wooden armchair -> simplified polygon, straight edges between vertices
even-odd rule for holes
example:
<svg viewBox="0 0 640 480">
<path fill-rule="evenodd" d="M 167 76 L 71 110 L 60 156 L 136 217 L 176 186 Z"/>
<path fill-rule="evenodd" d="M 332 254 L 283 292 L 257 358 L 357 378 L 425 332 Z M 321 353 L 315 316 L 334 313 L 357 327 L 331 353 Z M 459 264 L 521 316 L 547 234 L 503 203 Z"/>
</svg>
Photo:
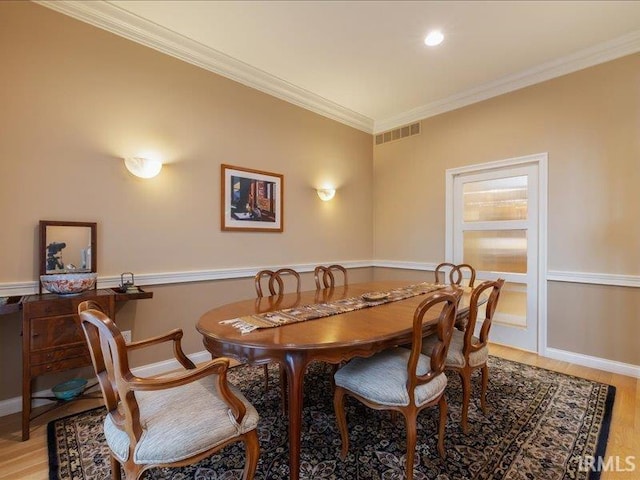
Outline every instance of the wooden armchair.
<svg viewBox="0 0 640 480">
<path fill-rule="evenodd" d="M 342 272 L 344 281 L 343 286 L 348 284 L 347 270 L 341 265 L 334 264 L 329 266 L 317 266 L 314 270 L 314 277 L 317 291 L 324 288 L 334 288 L 336 283 L 335 277 L 333 272 L 337 271 Z"/>
<path fill-rule="evenodd" d="M 413 329 L 411 349 L 397 347 L 380 352 L 369 358 L 354 358 L 335 373 L 334 408 L 342 442 L 341 456 L 343 460 L 347 455 L 349 444 L 344 402 L 345 395 L 350 395 L 368 407 L 379 410 L 389 410 L 401 412 L 405 418 L 407 435 L 406 476 L 407 480 L 412 480 L 417 431 L 417 415 L 423 409 L 438 404 L 440 414 L 438 436 L 438 451 L 441 457 L 445 457 L 444 436 L 447 414 L 447 403 L 444 394 L 447 383 L 447 378 L 443 371 L 455 319 L 457 307 L 462 291 L 453 294 L 434 292 L 420 304 L 414 314 Z M 427 356 L 421 353 L 425 314 L 432 309 L 435 312 L 440 311 L 436 335 L 437 341 Z"/>
<path fill-rule="evenodd" d="M 112 479 L 121 480 L 121 464 L 127 480 L 139 479 L 144 471 L 153 467 L 174 467 L 192 464 L 220 450 L 227 445 L 240 441 L 245 443 L 246 456 L 243 480 L 253 479 L 259 456 L 259 444 L 256 430 L 258 415 L 254 408 L 235 387 L 227 383 L 226 374 L 230 360 L 220 357 L 198 368 L 186 357 L 181 348 L 182 330 L 176 329 L 164 335 L 137 342 L 126 343 L 115 323 L 92 301 L 84 301 L 77 308 L 108 413 L 104 423 L 104 434 L 111 453 Z M 138 377 L 131 372 L 128 361 L 128 351 L 169 341 L 173 342 L 174 355 L 186 371 L 153 379 Z"/>
<path fill-rule="evenodd" d="M 493 318 L 504 282 L 503 278 L 496 281 L 486 281 L 479 285 L 473 290 L 470 301 L 469 317 L 464 332 L 454 330 L 450 346 L 445 362 L 445 367 L 458 372 L 462 381 L 463 397 L 461 419 L 463 431 L 468 434 L 468 414 L 471 392 L 471 376 L 474 370 L 481 369 L 482 374 L 481 405 L 482 410 L 486 415 L 486 393 L 488 385 L 488 338 Z M 476 326 L 480 299 L 489 292 L 489 297 L 486 303 L 486 315 L 481 327 L 479 339 L 473 334 Z M 424 339 L 423 352 L 427 352 L 438 340 L 433 336 Z"/>
</svg>

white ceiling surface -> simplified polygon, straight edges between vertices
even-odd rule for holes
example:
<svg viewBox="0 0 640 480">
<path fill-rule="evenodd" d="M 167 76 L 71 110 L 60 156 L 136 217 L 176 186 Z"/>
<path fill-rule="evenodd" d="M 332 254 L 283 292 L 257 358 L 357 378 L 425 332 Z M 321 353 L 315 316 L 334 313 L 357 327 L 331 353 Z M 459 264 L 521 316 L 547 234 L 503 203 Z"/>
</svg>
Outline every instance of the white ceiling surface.
<svg viewBox="0 0 640 480">
<path fill-rule="evenodd" d="M 640 51 L 640 1 L 259 1 L 113 0 L 109 1 L 44 1 L 40 3 L 227 76 L 236 80 L 366 131 L 375 133 L 631 53 Z M 430 48 L 422 43 L 426 33 L 435 28 L 443 30 L 446 38 L 440 47 Z"/>
</svg>

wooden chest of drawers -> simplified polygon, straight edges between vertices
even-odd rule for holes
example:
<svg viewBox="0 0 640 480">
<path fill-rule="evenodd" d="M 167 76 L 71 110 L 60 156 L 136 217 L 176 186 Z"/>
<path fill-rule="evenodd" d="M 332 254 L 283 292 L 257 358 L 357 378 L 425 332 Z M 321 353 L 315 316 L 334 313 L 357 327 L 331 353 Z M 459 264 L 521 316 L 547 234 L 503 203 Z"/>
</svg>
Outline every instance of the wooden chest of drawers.
<svg viewBox="0 0 640 480">
<path fill-rule="evenodd" d="M 96 301 L 110 318 L 114 318 L 116 296 L 112 290 L 105 289 L 101 290 L 92 290 L 76 296 L 66 297 L 50 294 L 26 296 L 22 303 L 23 387 L 22 436 L 24 441 L 29 438 L 29 424 L 31 415 L 32 393 L 32 381 L 37 376 L 91 365 L 91 359 L 77 313 L 78 304 L 86 300 Z"/>
</svg>

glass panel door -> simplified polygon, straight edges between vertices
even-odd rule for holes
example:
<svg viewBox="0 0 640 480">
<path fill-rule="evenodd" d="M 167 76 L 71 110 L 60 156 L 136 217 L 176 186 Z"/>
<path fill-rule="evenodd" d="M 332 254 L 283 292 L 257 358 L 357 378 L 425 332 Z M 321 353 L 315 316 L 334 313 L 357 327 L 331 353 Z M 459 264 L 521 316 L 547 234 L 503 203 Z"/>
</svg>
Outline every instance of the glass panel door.
<svg viewBox="0 0 640 480">
<path fill-rule="evenodd" d="M 473 171 L 455 176 L 453 182 L 453 263 L 469 263 L 477 270 L 477 285 L 484 280 L 502 278 L 506 279 L 491 331 L 491 341 L 502 343 L 533 351 L 537 350 L 537 201 L 537 167 L 533 165 L 511 166 L 497 169 Z"/>
</svg>

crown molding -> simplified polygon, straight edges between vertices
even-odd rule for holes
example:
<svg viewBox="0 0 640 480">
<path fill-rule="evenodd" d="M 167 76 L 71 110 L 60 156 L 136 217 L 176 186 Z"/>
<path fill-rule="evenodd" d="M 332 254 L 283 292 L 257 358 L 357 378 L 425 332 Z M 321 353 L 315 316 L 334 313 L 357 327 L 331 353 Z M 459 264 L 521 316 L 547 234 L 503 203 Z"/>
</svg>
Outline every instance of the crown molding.
<svg viewBox="0 0 640 480">
<path fill-rule="evenodd" d="M 270 74 L 154 23 L 132 14 L 106 1 L 34 0 L 38 4 L 174 57 L 225 77 L 285 101 L 367 133 L 372 133 L 374 120 Z"/>
<path fill-rule="evenodd" d="M 36 3 L 192 64 L 321 115 L 365 132 L 375 134 L 472 104 L 640 51 L 640 30 L 634 32 L 538 66 L 415 108 L 395 116 L 376 121 L 247 64 L 147 20 L 141 18 L 105 1 L 45 0 L 34 0 Z"/>
<path fill-rule="evenodd" d="M 640 29 L 617 38 L 541 65 L 456 94 L 451 96 L 422 106 L 383 120 L 375 121 L 374 130 L 375 134 L 472 104 L 583 69 L 635 53 L 640 51 Z"/>
</svg>

